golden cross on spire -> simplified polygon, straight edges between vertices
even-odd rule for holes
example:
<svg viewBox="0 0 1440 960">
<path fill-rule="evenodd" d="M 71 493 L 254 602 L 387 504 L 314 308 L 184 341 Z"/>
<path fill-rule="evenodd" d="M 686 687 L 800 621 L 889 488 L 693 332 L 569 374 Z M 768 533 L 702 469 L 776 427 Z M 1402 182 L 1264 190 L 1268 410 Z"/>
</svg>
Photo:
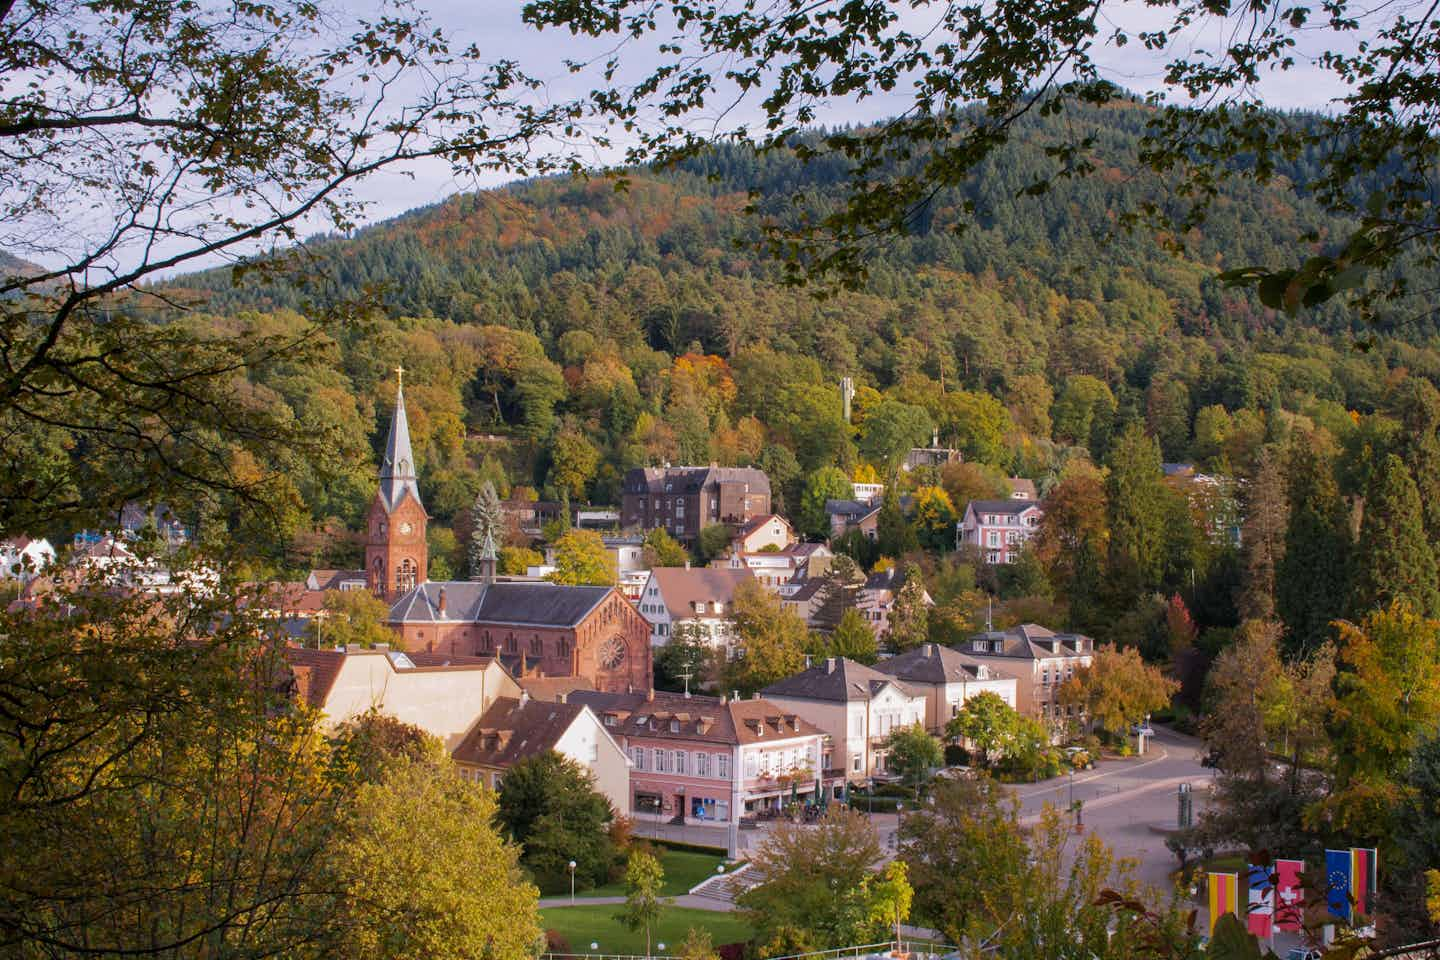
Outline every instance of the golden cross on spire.
<svg viewBox="0 0 1440 960">
<path fill-rule="evenodd" d="M 398 365 L 395 369 L 397 376 L 397 388 L 403 389 L 403 377 L 405 369 L 402 365 Z"/>
</svg>

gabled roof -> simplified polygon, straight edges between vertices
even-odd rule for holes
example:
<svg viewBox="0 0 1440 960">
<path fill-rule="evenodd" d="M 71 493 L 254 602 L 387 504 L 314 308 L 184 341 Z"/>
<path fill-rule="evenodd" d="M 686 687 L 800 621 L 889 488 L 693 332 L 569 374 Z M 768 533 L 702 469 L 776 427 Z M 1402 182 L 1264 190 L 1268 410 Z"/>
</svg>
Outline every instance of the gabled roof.
<svg viewBox="0 0 1440 960">
<path fill-rule="evenodd" d="M 489 584 L 478 581 L 431 581 L 417 586 L 404 594 L 391 606 L 389 618 L 390 623 L 450 621 L 560 627 L 578 625 L 614 588 L 605 586 L 570 586 L 544 582 L 503 581 Z M 440 608 L 442 592 L 445 600 L 443 616 Z"/>
<path fill-rule="evenodd" d="M 1007 482 L 1011 490 L 1012 499 L 1038 500 L 1037 489 L 1034 481 L 1028 478 L 1016 477 L 1009 477 Z"/>
<path fill-rule="evenodd" d="M 771 522 L 779 522 L 789 529 L 791 525 L 785 518 L 775 513 L 770 513 L 754 517 L 739 526 L 735 531 L 735 538 L 743 538 L 752 534 Z"/>
<path fill-rule="evenodd" d="M 583 703 L 597 715 L 606 728 L 630 737 L 725 744 L 745 744 L 824 734 L 819 728 L 793 713 L 765 699 L 733 700 L 660 691 L 643 694 L 604 693 L 589 691 L 575 691 L 568 698 L 571 703 Z"/>
<path fill-rule="evenodd" d="M 323 709 L 347 656 L 343 651 L 310 649 L 297 647 L 286 647 L 284 651 L 285 660 L 290 666 L 294 679 L 294 694 L 314 709 Z"/>
<path fill-rule="evenodd" d="M 1011 499 L 1001 499 L 999 500 L 971 500 L 967 506 L 967 512 L 995 514 L 1021 514 L 1031 509 L 1040 507 L 1039 502 L 1033 500 Z"/>
<path fill-rule="evenodd" d="M 396 405 L 390 426 L 385 450 L 379 472 L 379 494 L 388 511 L 392 511 L 397 507 L 406 493 L 411 494 L 418 505 L 423 506 L 420 496 L 403 395 L 403 387 L 397 385 Z"/>
<path fill-rule="evenodd" d="M 961 645 L 962 652 L 981 657 L 1002 657 L 1025 660 L 1050 659 L 1059 656 L 1091 656 L 1094 650 L 1094 640 L 1082 634 L 1057 633 L 1037 624 L 1027 623 L 1002 631 L 991 631 L 975 635 Z M 985 648 L 978 648 L 979 642 L 985 642 Z M 1000 650 L 994 649 L 996 643 L 1000 644 Z"/>
<path fill-rule="evenodd" d="M 309 589 L 321 591 L 332 590 L 338 590 L 343 583 L 356 581 L 367 582 L 367 572 L 362 569 L 355 570 L 343 569 L 315 569 L 310 571 L 306 581 Z"/>
<path fill-rule="evenodd" d="M 869 701 L 887 686 L 892 686 L 908 697 L 921 697 L 925 694 L 895 678 L 847 658 L 828 658 L 806 670 L 764 688 L 761 692 L 765 696 L 840 702 Z"/>
<path fill-rule="evenodd" d="M 525 698 L 500 697 L 483 714 L 451 754 L 456 761 L 478 765 L 507 768 L 521 761 L 554 749 L 564 735 L 586 709 L 579 703 L 546 702 Z"/>
<path fill-rule="evenodd" d="M 925 643 L 904 653 L 883 660 L 876 664 L 876 669 L 880 672 L 911 683 L 937 684 L 974 681 L 993 678 L 989 669 L 984 664 L 965 654 L 939 644 Z"/>
<path fill-rule="evenodd" d="M 697 602 L 731 604 L 738 586 L 745 581 L 754 581 L 754 576 L 748 568 L 711 567 L 691 568 L 668 567 L 651 570 L 651 579 L 658 586 L 661 596 L 672 619 L 681 620 L 694 616 L 693 604 Z"/>
</svg>

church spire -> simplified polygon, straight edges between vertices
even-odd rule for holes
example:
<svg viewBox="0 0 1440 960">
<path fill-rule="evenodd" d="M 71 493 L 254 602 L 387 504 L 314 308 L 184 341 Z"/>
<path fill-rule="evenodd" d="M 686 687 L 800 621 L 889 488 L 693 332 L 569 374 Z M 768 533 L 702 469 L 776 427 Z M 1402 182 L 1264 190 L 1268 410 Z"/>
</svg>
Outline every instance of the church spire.
<svg viewBox="0 0 1440 960">
<path fill-rule="evenodd" d="M 397 378 L 397 400 L 391 422 L 385 450 L 379 473 L 380 493 L 388 509 L 394 510 L 408 489 L 419 505 L 420 499 L 403 393 L 403 366 L 398 366 L 396 370 Z"/>
</svg>

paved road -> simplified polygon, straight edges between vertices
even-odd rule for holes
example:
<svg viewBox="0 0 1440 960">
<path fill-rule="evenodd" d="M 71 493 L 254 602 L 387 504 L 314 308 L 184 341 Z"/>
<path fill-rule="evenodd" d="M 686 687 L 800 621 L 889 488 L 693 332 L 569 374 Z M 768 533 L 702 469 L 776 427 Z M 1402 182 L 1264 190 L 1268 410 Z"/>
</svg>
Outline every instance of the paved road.
<svg viewBox="0 0 1440 960">
<path fill-rule="evenodd" d="M 1179 864 L 1164 844 L 1164 830 L 1175 827 L 1178 809 L 1177 790 L 1180 783 L 1191 783 L 1196 814 L 1206 803 L 1213 772 L 1199 764 L 1204 751 L 1201 741 L 1158 726 L 1145 757 L 1097 762 L 1095 769 L 1074 776 L 1073 797 L 1083 801 L 1082 818 L 1086 829 L 1102 838 L 1119 856 L 1137 860 L 1136 876 L 1142 882 L 1166 894 L 1171 887 L 1170 874 Z M 1033 821 L 1047 803 L 1068 809 L 1072 786 L 1069 776 L 1040 784 L 1015 787 L 1024 818 Z"/>
</svg>

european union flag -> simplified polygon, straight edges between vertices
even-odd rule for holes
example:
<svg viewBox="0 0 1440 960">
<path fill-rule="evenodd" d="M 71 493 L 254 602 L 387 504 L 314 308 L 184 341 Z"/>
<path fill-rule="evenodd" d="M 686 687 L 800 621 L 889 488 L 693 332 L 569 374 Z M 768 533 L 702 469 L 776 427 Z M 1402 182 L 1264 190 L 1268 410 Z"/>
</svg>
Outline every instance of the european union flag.
<svg viewBox="0 0 1440 960">
<path fill-rule="evenodd" d="M 1351 919 L 1350 895 L 1352 882 L 1352 859 L 1349 850 L 1333 850 L 1327 849 L 1325 854 L 1326 876 L 1326 893 L 1328 909 L 1331 916 L 1347 921 Z"/>
</svg>

